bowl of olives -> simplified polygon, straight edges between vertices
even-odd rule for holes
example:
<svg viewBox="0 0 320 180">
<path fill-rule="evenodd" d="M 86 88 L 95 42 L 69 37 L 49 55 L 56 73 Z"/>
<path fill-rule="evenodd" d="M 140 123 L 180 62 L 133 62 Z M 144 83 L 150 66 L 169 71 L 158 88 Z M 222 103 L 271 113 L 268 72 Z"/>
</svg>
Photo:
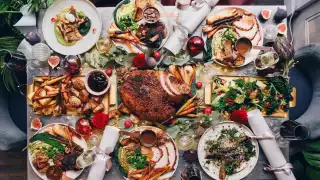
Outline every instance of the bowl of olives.
<svg viewBox="0 0 320 180">
<path fill-rule="evenodd" d="M 98 96 L 105 94 L 108 90 L 110 86 L 110 80 L 107 74 L 105 74 L 105 72 L 101 70 L 93 70 L 89 72 L 88 72 L 85 77 L 85 86 L 88 92 L 93 95 Z"/>
</svg>

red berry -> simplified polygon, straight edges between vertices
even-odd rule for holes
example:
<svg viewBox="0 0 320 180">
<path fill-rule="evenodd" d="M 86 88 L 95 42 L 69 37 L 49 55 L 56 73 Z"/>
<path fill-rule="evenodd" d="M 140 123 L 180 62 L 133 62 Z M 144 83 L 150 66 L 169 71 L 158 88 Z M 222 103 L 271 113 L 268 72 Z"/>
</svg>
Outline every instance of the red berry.
<svg viewBox="0 0 320 180">
<path fill-rule="evenodd" d="M 157 60 L 159 60 L 161 57 L 161 55 L 159 51 L 155 51 L 154 53 L 153 51 L 153 57 Z"/>
<path fill-rule="evenodd" d="M 205 107 L 203 111 L 204 114 L 210 115 L 212 112 L 212 108 L 210 107 Z"/>
<path fill-rule="evenodd" d="M 281 94 L 280 93 L 279 98 L 283 98 L 283 94 Z"/>
<path fill-rule="evenodd" d="M 51 22 L 55 22 L 57 20 L 55 18 L 51 18 Z"/>
<path fill-rule="evenodd" d="M 125 129 L 126 128 L 130 128 L 132 125 L 132 121 L 128 120 L 124 122 Z"/>
<path fill-rule="evenodd" d="M 109 76 L 111 76 L 113 71 L 112 68 L 107 68 L 105 71 L 105 73 Z"/>
<path fill-rule="evenodd" d="M 175 125 L 176 121 L 175 119 L 172 119 L 171 122 L 172 125 Z"/>
<path fill-rule="evenodd" d="M 202 86 L 203 85 L 202 82 L 197 82 L 196 84 L 196 88 L 200 89 Z"/>
<path fill-rule="evenodd" d="M 146 60 L 145 54 L 139 54 L 133 58 L 132 62 L 133 66 L 138 68 L 143 69 L 149 66 L 147 65 Z"/>
</svg>

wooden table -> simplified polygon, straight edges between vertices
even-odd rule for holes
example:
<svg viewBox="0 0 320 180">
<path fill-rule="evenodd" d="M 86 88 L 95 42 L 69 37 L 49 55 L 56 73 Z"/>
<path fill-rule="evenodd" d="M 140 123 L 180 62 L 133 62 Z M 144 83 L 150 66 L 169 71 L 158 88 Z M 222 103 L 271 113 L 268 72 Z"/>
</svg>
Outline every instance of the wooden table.
<svg viewBox="0 0 320 180">
<path fill-rule="evenodd" d="M 262 180 L 275 179 L 273 173 L 266 172 L 262 169 L 268 162 L 261 148 L 260 150 L 260 154 L 257 165 L 254 169 L 245 179 L 252 180 Z M 112 14 L 114 7 L 107 7 L 105 8 L 98 8 L 102 18 L 103 24 L 103 28 L 102 35 L 105 35 L 107 31 L 106 30 L 109 26 L 112 20 Z M 45 117 L 41 117 L 42 122 L 43 120 L 44 125 L 52 123 L 63 123 L 70 122 L 74 125 L 78 117 L 65 117 L 67 116 L 55 117 L 47 116 Z M 247 76 L 253 76 L 257 75 L 254 67 L 252 62 L 246 66 L 237 70 L 237 71 L 232 72 L 232 75 Z M 285 6 L 243 6 L 243 8 L 247 10 L 256 14 L 259 14 L 261 10 L 265 8 L 272 10 L 272 14 L 273 16 L 278 7 L 285 9 Z M 113 180 L 122 180 L 124 179 L 115 164 L 111 171 L 107 172 L 104 179 Z M 183 158 L 181 152 L 180 154 L 179 165 L 172 179 L 176 180 L 180 180 L 180 171 L 184 168 L 187 163 Z M 40 179 L 32 169 L 28 161 L 28 180 L 36 180 Z M 269 124 L 275 124 L 274 127 L 279 126 L 282 121 L 287 120 L 284 118 L 281 119 L 277 118 L 266 118 Z M 41 26 L 43 17 L 45 12 L 40 12 L 38 18 L 38 32 L 42 37 L 42 28 Z M 36 117 L 32 112 L 30 107 L 28 107 L 28 115 L 27 124 L 30 128 L 30 118 Z M 86 168 L 78 179 L 85 180 L 89 172 L 89 168 Z M 263 27 L 274 25 L 271 17 L 270 20 L 265 23 L 261 23 Z M 170 6 L 164 7 L 168 13 L 174 13 L 174 7 Z M 282 149 L 282 150 L 288 160 L 289 148 L 288 146 Z M 202 171 L 202 180 L 207 180 L 212 179 Z M 201 36 L 201 25 L 194 33 L 193 35 Z M 33 137 L 31 136 L 35 133 L 29 129 L 28 132 L 28 138 Z M 28 74 L 28 82 L 31 83 L 33 78 Z M 225 6 L 218 6 L 214 8 L 222 8 Z M 217 71 L 218 74 L 224 74 L 221 72 Z M 198 162 L 196 165 L 201 169 Z M 280 135 L 276 133 L 276 137 L 279 137 Z"/>
</svg>

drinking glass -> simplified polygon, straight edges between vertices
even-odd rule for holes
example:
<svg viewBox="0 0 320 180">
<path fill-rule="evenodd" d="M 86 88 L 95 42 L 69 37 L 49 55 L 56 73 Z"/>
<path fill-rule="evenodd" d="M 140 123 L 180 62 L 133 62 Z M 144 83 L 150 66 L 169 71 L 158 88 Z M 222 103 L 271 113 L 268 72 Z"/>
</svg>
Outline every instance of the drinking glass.
<svg viewBox="0 0 320 180">
<path fill-rule="evenodd" d="M 200 168 L 199 170 L 194 164 L 187 164 L 185 168 L 181 173 L 181 179 L 184 180 L 200 180 L 202 179 L 201 174 Z"/>
<path fill-rule="evenodd" d="M 308 138 L 310 134 L 310 131 L 306 126 L 299 123 L 293 120 L 289 120 L 282 123 L 280 129 L 280 135 L 284 138 L 288 140 L 304 140 Z"/>
</svg>

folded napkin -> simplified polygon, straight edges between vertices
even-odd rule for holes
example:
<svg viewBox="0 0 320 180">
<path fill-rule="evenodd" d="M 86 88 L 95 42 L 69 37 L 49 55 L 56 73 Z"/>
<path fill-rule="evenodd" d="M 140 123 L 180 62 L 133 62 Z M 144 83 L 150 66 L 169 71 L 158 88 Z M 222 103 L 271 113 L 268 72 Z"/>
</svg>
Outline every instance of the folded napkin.
<svg viewBox="0 0 320 180">
<path fill-rule="evenodd" d="M 190 6 L 185 10 L 181 12 L 181 25 L 187 30 L 189 34 L 192 34 L 198 27 L 201 23 L 206 17 L 211 10 L 216 4 L 219 1 L 217 0 L 196 0 L 194 1 L 193 1 L 191 6 Z"/>
<path fill-rule="evenodd" d="M 264 170 L 268 171 L 272 171 L 276 174 L 275 175 L 278 180 L 295 180 L 295 177 L 291 170 L 292 166 L 291 164 L 286 162 L 285 158 L 280 149 L 275 139 L 269 139 L 271 138 L 267 139 L 262 139 L 258 140 L 259 143 L 270 164 L 270 166 L 265 167 Z M 261 136 L 265 134 L 273 134 L 266 122 L 260 110 L 255 110 L 248 112 L 248 121 L 251 128 L 256 136 Z"/>
<path fill-rule="evenodd" d="M 175 30 L 164 45 L 164 48 L 174 54 L 178 54 L 185 44 L 185 43 L 188 38 L 188 34 L 192 34 L 206 17 L 209 12 L 210 12 L 212 7 L 219 1 L 217 0 L 196 0 L 192 2 L 192 4 L 187 9 L 180 11 L 178 11 L 179 15 L 176 21 L 176 26 Z"/>
<path fill-rule="evenodd" d="M 111 126 L 106 126 L 100 143 L 99 148 L 100 152 L 98 152 L 96 157 L 93 163 L 88 176 L 88 180 L 103 180 L 106 170 L 109 170 L 111 166 L 111 159 L 109 155 L 112 151 L 113 152 L 119 138 L 119 129 Z"/>
</svg>

